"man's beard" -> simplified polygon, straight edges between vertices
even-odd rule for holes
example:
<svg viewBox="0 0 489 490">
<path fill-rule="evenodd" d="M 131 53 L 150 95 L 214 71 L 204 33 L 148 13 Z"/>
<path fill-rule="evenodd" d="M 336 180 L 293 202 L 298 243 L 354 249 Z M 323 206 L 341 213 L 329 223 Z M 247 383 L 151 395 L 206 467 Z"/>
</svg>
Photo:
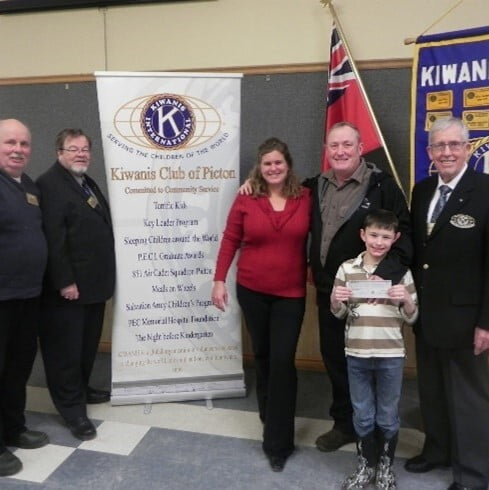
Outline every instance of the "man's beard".
<svg viewBox="0 0 489 490">
<path fill-rule="evenodd" d="M 87 167 L 81 165 L 75 164 L 71 166 L 70 170 L 72 174 L 79 177 L 83 176 L 87 171 Z"/>
</svg>

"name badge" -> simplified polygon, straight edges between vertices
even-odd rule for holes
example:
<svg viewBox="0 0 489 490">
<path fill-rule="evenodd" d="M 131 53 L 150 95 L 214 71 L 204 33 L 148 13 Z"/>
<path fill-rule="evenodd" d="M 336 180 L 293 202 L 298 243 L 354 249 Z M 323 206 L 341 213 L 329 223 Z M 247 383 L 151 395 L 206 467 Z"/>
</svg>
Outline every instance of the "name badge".
<svg viewBox="0 0 489 490">
<path fill-rule="evenodd" d="M 99 204 L 97 198 L 93 196 L 90 196 L 87 201 L 87 202 L 92 208 L 96 208 L 98 205 Z"/>
<path fill-rule="evenodd" d="M 32 205 L 39 206 L 39 201 L 36 195 L 26 192 L 26 199 L 28 203 Z"/>
<path fill-rule="evenodd" d="M 450 224 L 458 228 L 465 229 L 467 229 L 472 228 L 476 226 L 476 222 L 475 218 L 469 215 L 463 214 L 457 214 L 452 216 L 450 220 Z"/>
</svg>

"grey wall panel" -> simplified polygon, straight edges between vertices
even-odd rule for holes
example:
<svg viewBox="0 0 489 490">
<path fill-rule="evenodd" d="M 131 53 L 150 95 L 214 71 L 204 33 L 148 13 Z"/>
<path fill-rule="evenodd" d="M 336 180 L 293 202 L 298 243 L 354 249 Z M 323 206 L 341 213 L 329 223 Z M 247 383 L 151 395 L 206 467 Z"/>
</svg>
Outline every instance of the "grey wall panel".
<svg viewBox="0 0 489 490">
<path fill-rule="evenodd" d="M 296 171 L 301 178 L 319 173 L 324 125 L 324 112 L 326 92 L 326 73 L 298 73 L 294 74 L 250 75 L 243 77 L 242 93 L 241 180 L 245 178 L 255 159 L 256 147 L 269 136 L 277 136 L 288 143 L 295 163 Z M 23 121 L 31 128 L 33 135 L 33 154 L 29 172 L 34 178 L 51 165 L 55 158 L 54 142 L 57 132 L 66 127 L 81 127 L 92 137 L 94 145 L 93 164 L 90 173 L 101 185 L 106 190 L 95 82 L 0 86 L 0 118 L 14 117 Z M 362 71 L 362 78 L 405 189 L 408 187 L 409 167 L 410 69 L 383 69 Z"/>
<path fill-rule="evenodd" d="M 243 179 L 254 163 L 257 146 L 268 137 L 275 136 L 285 141 L 288 145 L 294 160 L 295 169 L 300 177 L 312 176 L 319 171 L 321 163 L 321 153 L 324 127 L 326 87 L 326 73 L 311 73 L 307 74 L 289 74 L 245 76 L 242 89 L 242 119 L 241 165 Z"/>
<path fill-rule="evenodd" d="M 90 81 L 85 83 L 53 84 L 6 86 L 0 86 L 0 119 L 16 118 L 28 125 L 31 130 L 33 139 L 31 163 L 27 172 L 34 179 L 56 160 L 55 139 L 59 131 L 67 127 L 81 128 L 92 138 L 93 148 L 93 164 L 90 172 L 106 191 L 105 178 L 105 172 L 103 164 L 99 117 L 95 83 Z"/>
</svg>

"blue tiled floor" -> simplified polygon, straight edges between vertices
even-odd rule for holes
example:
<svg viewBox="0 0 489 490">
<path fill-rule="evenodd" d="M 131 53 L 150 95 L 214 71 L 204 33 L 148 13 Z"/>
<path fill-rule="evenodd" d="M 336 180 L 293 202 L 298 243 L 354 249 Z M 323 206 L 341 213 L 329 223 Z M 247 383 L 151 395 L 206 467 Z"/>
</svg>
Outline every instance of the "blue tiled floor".
<svg viewBox="0 0 489 490">
<path fill-rule="evenodd" d="M 51 442 L 50 446 L 32 452 L 22 451 L 25 470 L 16 477 L 0 479 L 0 489 L 119 489 L 124 490 L 179 489 L 277 489 L 326 490 L 339 488 L 342 480 L 356 465 L 352 446 L 327 455 L 315 449 L 313 440 L 317 434 L 331 425 L 326 416 L 329 402 L 329 386 L 324 373 L 299 372 L 299 383 L 297 437 L 300 442 L 296 451 L 289 459 L 283 473 L 272 473 L 261 450 L 260 429 L 253 390 L 253 370 L 246 369 L 248 394 L 245 398 L 214 401 L 212 411 L 207 408 L 205 402 L 190 402 L 178 404 L 158 404 L 147 417 L 142 406 L 123 407 L 99 406 L 90 407 L 92 417 L 99 428 L 98 447 L 74 439 L 52 408 L 46 408 L 49 397 L 45 388 L 42 364 L 38 360 L 28 388 L 39 397 L 39 410 L 31 403 L 27 415 L 29 427 L 48 432 Z M 424 475 L 410 475 L 401 467 L 404 461 L 401 456 L 395 465 L 399 490 L 445 490 L 451 482 L 451 473 L 447 470 L 437 470 Z M 417 451 L 421 435 L 415 430 L 419 423 L 415 382 L 409 379 L 405 381 L 401 412 L 405 447 Z M 100 353 L 94 374 L 98 387 L 108 386 L 110 375 L 110 357 Z M 135 431 L 135 439 L 129 442 L 131 431 Z M 39 478 L 43 471 L 48 474 L 43 478 Z M 45 470 L 52 463 L 53 469 Z M 56 458 L 63 460 L 55 464 Z"/>
</svg>

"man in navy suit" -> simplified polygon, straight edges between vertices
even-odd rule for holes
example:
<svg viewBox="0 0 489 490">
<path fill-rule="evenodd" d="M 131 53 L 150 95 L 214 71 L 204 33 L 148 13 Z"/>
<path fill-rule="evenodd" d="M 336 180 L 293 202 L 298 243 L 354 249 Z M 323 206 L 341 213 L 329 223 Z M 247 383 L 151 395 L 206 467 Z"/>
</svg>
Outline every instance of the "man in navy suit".
<svg viewBox="0 0 489 490">
<path fill-rule="evenodd" d="M 6 446 L 34 449 L 48 444 L 50 438 L 43 432 L 28 430 L 25 425 L 26 384 L 31 372 L 37 349 L 39 299 L 47 255 L 46 241 L 43 232 L 38 190 L 32 181 L 24 172 L 31 156 L 31 135 L 29 129 L 19 121 L 12 119 L 0 120 L 0 476 L 12 475 L 22 470 L 22 463 Z"/>
<path fill-rule="evenodd" d="M 415 328 L 418 376 L 421 412 L 426 436 L 422 453 L 406 462 L 406 470 L 419 473 L 429 471 L 438 466 L 452 466 L 454 483 L 448 489 L 487 489 L 489 481 L 489 204 L 489 175 L 476 173 L 466 165 L 470 151 L 467 128 L 459 118 L 438 119 L 430 129 L 428 153 L 439 174 L 419 182 L 413 189 L 411 208 L 415 249 L 415 261 L 413 269 L 420 306 L 419 321 Z"/>
<path fill-rule="evenodd" d="M 86 404 L 106 402 L 111 398 L 107 391 L 93 389 L 88 385 L 102 330 L 105 302 L 113 295 L 115 279 L 115 260 L 113 234 L 108 204 L 95 182 L 86 174 L 91 162 L 91 139 L 80 129 L 65 129 L 59 133 L 56 141 L 57 161 L 37 181 L 41 193 L 44 228 L 48 244 L 48 262 L 43 294 L 42 319 L 40 338 L 48 386 L 54 403 L 75 437 L 82 440 L 88 440 L 96 437 L 96 429 L 87 416 Z"/>
</svg>

